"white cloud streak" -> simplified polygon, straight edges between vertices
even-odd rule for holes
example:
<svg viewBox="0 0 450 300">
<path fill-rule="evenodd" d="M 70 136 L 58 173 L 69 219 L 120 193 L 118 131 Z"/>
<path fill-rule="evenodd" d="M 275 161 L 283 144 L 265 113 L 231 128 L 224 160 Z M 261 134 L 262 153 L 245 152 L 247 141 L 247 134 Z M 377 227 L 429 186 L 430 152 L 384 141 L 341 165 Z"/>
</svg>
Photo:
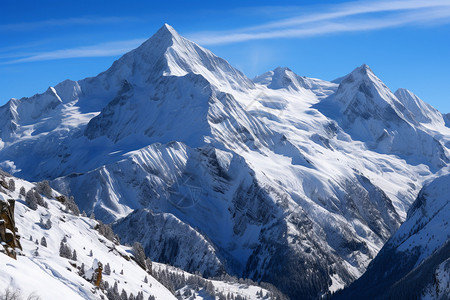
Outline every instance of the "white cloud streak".
<svg viewBox="0 0 450 300">
<path fill-rule="evenodd" d="M 300 38 L 331 34 L 377 30 L 403 26 L 445 24 L 450 23 L 450 0 L 408 1 L 393 1 L 389 2 L 384 1 L 362 1 L 352 2 L 321 8 L 321 12 L 313 12 L 273 22 L 238 29 L 231 31 L 201 32 L 191 34 L 187 37 L 203 45 L 228 44 L 254 40 L 288 38 Z M 1 55 L 0 59 L 13 58 L 17 59 L 1 62 L 3 65 L 38 61 L 88 57 L 102 57 L 119 55 L 129 51 L 142 43 L 145 39 L 133 39 L 135 40 L 117 41 L 89 46 L 38 53 L 19 54 L 15 55 L 5 54 Z M 92 20 L 85 18 L 75 19 L 46 21 L 38 24 L 30 23 L 3 25 L 0 30 L 6 26 L 13 26 L 17 30 L 24 30 L 31 25 L 48 26 L 59 24 L 69 24 L 96 22 L 112 22 L 121 19 L 109 18 Z"/>
<path fill-rule="evenodd" d="M 25 57 L 1 63 L 0 64 L 14 64 L 19 63 L 52 60 L 64 59 L 71 58 L 94 57 L 100 57 L 113 56 L 120 55 L 129 51 L 135 48 L 145 41 L 145 39 L 135 39 L 133 40 L 121 41 L 104 43 L 95 45 L 75 48 L 58 50 L 41 53 L 32 54 Z"/>
<path fill-rule="evenodd" d="M 188 35 L 188 37 L 197 42 L 204 45 L 225 44 L 254 40 L 281 38 L 297 38 L 336 33 L 364 31 L 418 24 L 429 23 L 435 21 L 442 23 L 450 23 L 450 0 L 439 0 L 419 1 L 413 0 L 411 1 L 366 1 L 350 2 L 330 7 L 324 12 L 304 14 L 298 16 L 277 21 L 238 29 L 231 31 L 201 32 Z"/>
<path fill-rule="evenodd" d="M 28 31 L 40 29 L 46 27 L 66 26 L 77 25 L 85 25 L 106 24 L 124 22 L 139 21 L 139 19 L 131 17 L 104 17 L 87 16 L 83 17 L 72 18 L 62 19 L 55 19 L 45 20 L 33 22 L 28 22 L 8 24 L 0 25 L 0 31 Z"/>
</svg>

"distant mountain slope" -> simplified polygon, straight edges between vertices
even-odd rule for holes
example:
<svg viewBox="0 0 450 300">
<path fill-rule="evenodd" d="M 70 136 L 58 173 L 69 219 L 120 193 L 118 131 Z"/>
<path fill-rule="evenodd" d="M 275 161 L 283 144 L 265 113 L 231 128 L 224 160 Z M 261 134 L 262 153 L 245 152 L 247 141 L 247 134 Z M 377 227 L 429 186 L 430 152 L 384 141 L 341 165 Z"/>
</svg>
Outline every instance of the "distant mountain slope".
<svg viewBox="0 0 450 300">
<path fill-rule="evenodd" d="M 220 260 L 217 256 L 216 251 L 210 242 L 188 225 L 182 222 L 171 214 L 157 214 L 145 209 L 133 211 L 130 215 L 114 224 L 113 228 L 122 238 L 122 242 L 132 244 L 135 240 L 143 241 L 143 245 L 146 253 L 150 253 L 152 260 L 173 265 L 192 272 L 199 272 L 208 276 L 217 276 L 225 274 L 225 268 Z"/>
<path fill-rule="evenodd" d="M 147 255 L 192 271 L 199 271 L 206 275 L 219 273 L 223 270 L 234 275 L 272 283 L 294 298 L 314 299 L 343 287 L 359 277 L 382 246 L 398 228 L 425 181 L 449 161 L 450 129 L 441 124 L 413 122 L 414 109 L 398 99 L 365 64 L 335 83 L 299 76 L 287 68 L 278 68 L 264 74 L 252 81 L 221 58 L 181 36 L 168 25 L 164 25 L 153 37 L 119 59 L 104 73 L 75 82 L 68 80 L 30 98 L 12 99 L 0 109 L 0 166 L 29 180 L 51 179 L 52 186 L 65 193 L 74 195 L 81 209 L 108 223 L 124 218 L 122 224 L 144 222 L 159 234 L 151 235 L 126 230 L 126 224 L 119 229 L 122 239 L 147 245 L 159 236 L 162 244 L 147 247 Z M 208 252 L 205 256 L 193 254 L 193 248 Z M 163 247 L 174 251 L 170 256 Z"/>
<path fill-rule="evenodd" d="M 337 91 L 328 99 L 316 106 L 327 115 L 337 120 L 344 129 L 351 135 L 353 139 L 365 142 L 368 147 L 382 153 L 396 154 L 405 159 L 412 164 L 423 163 L 428 164 L 436 170 L 444 166 L 448 161 L 445 148 L 435 137 L 416 125 L 427 118 L 433 118 L 434 122 L 439 123 L 442 117 L 439 112 L 404 90 L 400 90 L 396 93 L 400 98 L 396 97 L 372 71 L 367 65 L 363 65 L 352 72 L 342 80 Z"/>
<path fill-rule="evenodd" d="M 426 185 L 421 191 L 417 199 L 409 210 L 407 219 L 381 250 L 377 256 L 370 264 L 363 276 L 338 295 L 335 299 L 365 299 L 369 297 L 373 299 L 445 299 L 449 294 L 448 260 L 450 259 L 450 173 L 439 177 Z"/>
</svg>

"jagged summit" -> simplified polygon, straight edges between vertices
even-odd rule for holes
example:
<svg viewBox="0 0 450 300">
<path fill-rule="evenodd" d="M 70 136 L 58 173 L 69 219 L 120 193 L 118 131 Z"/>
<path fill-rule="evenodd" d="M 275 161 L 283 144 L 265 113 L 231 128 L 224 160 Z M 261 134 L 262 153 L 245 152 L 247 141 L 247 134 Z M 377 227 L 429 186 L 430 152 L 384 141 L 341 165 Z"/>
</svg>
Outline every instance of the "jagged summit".
<svg viewBox="0 0 450 300">
<path fill-rule="evenodd" d="M 414 118 L 414 112 L 410 111 L 415 106 L 407 104 L 416 101 L 403 97 L 401 102 L 367 65 L 363 64 L 343 78 L 335 94 L 318 105 L 319 110 L 338 121 L 343 128 L 356 140 L 364 141 L 369 148 L 385 153 L 394 153 L 409 160 L 412 164 L 423 163 L 440 169 L 448 160 L 441 144 L 431 136 L 421 129 L 415 127 L 418 123 Z"/>
<path fill-rule="evenodd" d="M 167 50 L 167 48 L 171 46 L 175 43 L 180 43 L 182 38 L 174 28 L 166 23 L 160 28 L 159 28 L 157 32 L 144 42 L 137 48 L 134 51 L 142 52 L 147 51 L 152 51 L 157 50 L 154 48 L 161 48 L 161 50 Z"/>
<path fill-rule="evenodd" d="M 247 78 L 244 74 L 234 68 L 225 60 L 218 57 L 210 51 L 179 35 L 174 28 L 165 23 L 154 35 L 137 48 L 127 53 L 114 63 L 109 70 L 99 75 L 104 77 L 108 80 L 126 80 L 133 84 L 141 85 L 145 85 L 157 79 L 161 76 L 184 76 L 189 73 L 197 74 L 202 76 L 214 85 L 234 89 L 253 88 L 253 82 Z"/>
<path fill-rule="evenodd" d="M 327 96 L 336 90 L 337 86 L 336 84 L 326 81 L 318 79 L 305 77 L 306 76 L 300 76 L 295 73 L 288 67 L 278 67 L 274 69 L 254 78 L 253 81 L 258 84 L 264 85 L 271 89 L 277 90 L 284 89 L 291 91 L 304 93 L 310 91 L 316 96 L 320 98 Z"/>
<path fill-rule="evenodd" d="M 355 69 L 358 70 L 361 72 L 370 72 L 374 73 L 373 72 L 370 67 L 366 64 L 365 63 L 363 64 L 359 67 Z"/>
<path fill-rule="evenodd" d="M 155 35 L 162 34 L 164 34 L 174 36 L 179 36 L 178 32 L 170 25 L 166 23 L 164 23 L 164 25 L 159 29 Z"/>
<path fill-rule="evenodd" d="M 353 71 L 343 78 L 336 93 L 335 98 L 336 99 L 343 104 L 342 109 L 344 111 L 352 107 L 361 110 L 362 108 L 367 109 L 376 113 L 376 110 L 383 109 L 388 106 L 392 107 L 395 110 L 402 110 L 402 105 L 388 88 L 373 72 L 368 65 L 364 64 L 356 68 Z"/>
<path fill-rule="evenodd" d="M 283 89 L 283 88 L 296 90 L 298 91 L 301 87 L 301 83 L 299 83 L 297 77 L 299 76 L 286 67 L 276 67 L 273 71 L 269 71 L 255 78 L 253 82 L 264 85 L 272 89 Z"/>
</svg>

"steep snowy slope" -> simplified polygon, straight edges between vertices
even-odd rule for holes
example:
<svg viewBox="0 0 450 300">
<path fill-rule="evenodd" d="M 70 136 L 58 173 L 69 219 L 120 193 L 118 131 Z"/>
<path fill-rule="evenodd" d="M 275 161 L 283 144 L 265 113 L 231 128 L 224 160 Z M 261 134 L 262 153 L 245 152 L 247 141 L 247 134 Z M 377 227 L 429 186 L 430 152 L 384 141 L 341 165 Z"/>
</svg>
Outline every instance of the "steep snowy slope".
<svg viewBox="0 0 450 300">
<path fill-rule="evenodd" d="M 420 123 L 430 123 L 439 125 L 443 124 L 443 118 L 441 113 L 430 105 L 426 103 L 410 91 L 406 89 L 400 88 L 394 93 L 397 98 L 404 106 L 410 113 L 410 114 L 405 115 L 411 123 L 415 124 Z"/>
<path fill-rule="evenodd" d="M 448 127 L 450 127 L 450 114 L 448 113 L 449 114 L 444 114 L 443 117 L 444 117 L 445 125 Z"/>
<path fill-rule="evenodd" d="M 81 209 L 107 222 L 125 218 L 116 225 L 123 239 L 132 242 L 139 239 L 147 248 L 147 255 L 192 271 L 196 269 L 206 275 L 216 275 L 224 270 L 233 275 L 271 282 L 294 298 L 314 298 L 342 287 L 361 275 L 371 260 L 404 219 L 408 208 L 417 196 L 424 180 L 447 161 L 449 133 L 436 126 L 411 123 L 406 116 L 413 113 L 365 66 L 357 69 L 338 84 L 299 76 L 286 68 L 278 68 L 251 81 L 221 58 L 180 36 L 166 24 L 150 39 L 115 62 L 111 68 L 97 76 L 76 82 L 68 80 L 33 98 L 13 99 L 2 108 L 0 166 L 31 180 L 51 178 L 51 184 L 66 194 L 73 194 Z M 127 225 L 142 222 L 157 232 L 153 235 L 126 229 Z M 163 246 L 174 252 L 166 256 Z M 203 256 L 193 250 L 209 252 Z M 160 244 L 147 246 L 157 239 Z"/>
<path fill-rule="evenodd" d="M 134 248 L 120 245 L 101 234 L 98 221 L 80 216 L 68 210 L 66 205 L 55 199 L 61 195 L 57 192 L 47 189 L 41 197 L 48 207 L 38 206 L 36 210 L 31 209 L 27 204 L 21 191 L 39 190 L 38 185 L 1 173 L 0 178 L 1 183 L 14 182 L 13 188 L 0 190 L 0 201 L 15 199 L 15 220 L 23 250 L 18 252 L 17 261 L 0 252 L 0 298 L 7 292 L 17 292 L 23 296 L 33 295 L 46 299 L 116 299 L 111 289 L 115 289 L 116 293 L 139 296 L 141 292 L 143 297 L 135 299 L 165 299 L 177 299 L 174 294 L 177 290 L 182 292 L 178 299 L 187 299 L 195 293 L 197 299 L 214 299 L 220 295 L 246 296 L 250 299 L 263 299 L 259 294 L 270 295 L 267 299 L 280 293 L 272 288 L 268 289 L 246 283 L 227 282 L 218 280 L 211 281 L 163 264 L 155 264 L 152 270 L 145 270 L 135 261 Z M 102 262 L 103 266 L 101 289 L 96 288 L 93 282 L 89 281 L 96 261 Z M 69 249 L 70 258 L 61 257 L 61 243 Z M 180 276 L 166 279 L 164 271 L 169 269 Z M 170 292 L 168 288 L 174 288 L 174 283 L 179 288 Z M 154 278 L 162 281 L 164 285 Z"/>
<path fill-rule="evenodd" d="M 346 299 L 353 298 L 364 299 L 368 297 L 375 298 L 393 298 L 416 299 L 422 297 L 428 299 L 446 299 L 450 292 L 448 284 L 448 261 L 450 257 L 450 176 L 448 168 L 444 174 L 438 177 L 426 185 L 421 191 L 417 199 L 409 210 L 407 219 L 370 264 L 364 275 L 349 287 L 339 294 L 338 299 Z"/>
<path fill-rule="evenodd" d="M 449 122 L 445 114 L 442 114 L 410 91 L 403 89 L 398 89 L 395 93 L 396 96 L 403 105 L 408 109 L 409 113 L 405 115 L 410 123 L 414 124 L 422 130 L 439 140 L 447 149 L 450 148 L 450 138 L 449 140 L 450 133 Z M 449 155 L 448 150 L 447 152 L 447 158 Z"/>
<path fill-rule="evenodd" d="M 16 178 L 1 175 L 1 180 L 7 182 L 12 179 L 15 183 L 15 190 L 0 190 L 0 200 L 16 199 L 15 216 L 16 226 L 21 237 L 21 242 L 23 250 L 16 260 L 0 253 L 0 295 L 9 288 L 13 290 L 20 290 L 24 295 L 35 294 L 43 299 L 57 299 L 61 298 L 80 299 L 99 299 L 106 294 L 105 290 L 96 289 L 94 285 L 80 275 L 82 268 L 87 275 L 95 261 L 100 261 L 103 265 L 110 264 L 112 274 L 103 274 L 103 281 L 108 282 L 111 287 L 118 283 L 119 293 L 123 288 L 128 295 L 143 292 L 145 299 L 152 295 L 159 299 L 176 299 L 170 292 L 130 258 L 131 254 L 131 248 L 118 245 L 101 235 L 95 229 L 98 225 L 97 221 L 71 214 L 64 204 L 53 198 L 60 195 L 52 190 L 52 198 L 48 198 L 42 195 L 44 201 L 48 204 L 48 208 L 40 206 L 35 210 L 29 208 L 24 201 L 26 197 L 19 193 L 22 186 L 26 192 L 37 187 L 33 184 Z M 63 240 L 70 250 L 71 260 L 60 256 L 60 247 Z M 72 255 L 72 251 L 76 251 L 76 259 Z M 144 283 L 145 276 L 149 282 Z"/>
</svg>

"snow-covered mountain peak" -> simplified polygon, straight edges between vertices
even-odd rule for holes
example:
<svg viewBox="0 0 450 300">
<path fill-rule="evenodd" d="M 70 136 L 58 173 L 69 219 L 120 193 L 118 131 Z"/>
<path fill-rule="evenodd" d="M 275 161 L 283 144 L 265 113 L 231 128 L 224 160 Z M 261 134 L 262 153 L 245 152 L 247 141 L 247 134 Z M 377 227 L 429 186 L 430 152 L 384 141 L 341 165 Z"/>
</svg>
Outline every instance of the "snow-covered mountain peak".
<svg viewBox="0 0 450 300">
<path fill-rule="evenodd" d="M 369 116 L 365 114 L 375 115 L 379 114 L 386 108 L 392 109 L 396 115 L 401 115 L 404 108 L 401 103 L 390 90 L 373 72 L 368 65 L 364 64 L 363 65 L 355 69 L 349 74 L 343 78 L 334 97 L 342 104 L 341 111 L 343 112 L 349 109 L 352 110 L 358 110 L 360 114 L 364 114 L 366 119 Z M 382 119 L 381 114 L 378 118 Z"/>
<path fill-rule="evenodd" d="M 417 96 L 409 90 L 403 88 L 399 88 L 394 94 L 398 99 L 405 107 L 411 114 L 404 116 L 409 116 L 411 120 L 408 120 L 414 123 L 418 122 L 423 123 L 444 124 L 444 121 L 442 115 L 439 111 L 423 101 Z"/>
<path fill-rule="evenodd" d="M 276 67 L 273 71 L 269 71 L 255 78 L 253 82 L 264 85 L 272 89 L 281 89 L 285 88 L 288 89 L 299 90 L 301 86 L 297 79 L 298 76 L 287 67 Z"/>
<path fill-rule="evenodd" d="M 170 25 L 166 23 L 154 34 L 157 35 L 162 35 L 174 37 L 179 37 L 179 35 L 177 31 Z"/>
<path fill-rule="evenodd" d="M 370 67 L 366 64 L 362 64 L 361 66 L 355 69 L 356 70 L 357 70 L 362 73 L 372 73 L 373 75 L 373 72 Z"/>
<path fill-rule="evenodd" d="M 278 67 L 273 70 L 256 77 L 252 81 L 258 84 L 264 85 L 271 89 L 277 90 L 284 89 L 288 91 L 294 92 L 309 93 L 310 90 L 316 97 L 321 98 L 329 95 L 336 90 L 337 84 L 318 79 L 299 76 L 287 67 Z"/>
<path fill-rule="evenodd" d="M 322 112 L 338 121 L 343 128 L 351 135 L 353 139 L 365 142 L 368 147 L 383 153 L 394 153 L 408 159 L 414 164 L 422 163 L 439 168 L 443 166 L 447 160 L 443 146 L 431 135 L 427 134 L 425 129 L 419 126 L 418 122 L 414 119 L 413 114 L 372 71 L 367 65 L 362 65 L 343 78 L 335 94 L 319 104 L 318 107 Z"/>
<path fill-rule="evenodd" d="M 176 43 L 180 43 L 182 38 L 174 28 L 168 24 L 164 24 L 153 36 L 148 39 L 140 46 L 135 50 L 141 54 L 144 52 L 154 52 L 158 48 L 164 51 L 169 47 L 173 46 Z"/>
<path fill-rule="evenodd" d="M 99 76 L 101 77 L 106 76 L 106 78 L 113 81 L 126 79 L 132 83 L 142 86 L 154 81 L 162 76 L 184 76 L 189 73 L 201 75 L 214 85 L 219 87 L 237 90 L 241 90 L 253 87 L 253 82 L 247 78 L 244 74 L 232 67 L 228 62 L 223 59 L 218 57 L 210 51 L 179 35 L 174 28 L 167 24 L 165 24 L 150 38 L 137 48 L 126 54 L 114 63 L 110 69 Z"/>
</svg>

